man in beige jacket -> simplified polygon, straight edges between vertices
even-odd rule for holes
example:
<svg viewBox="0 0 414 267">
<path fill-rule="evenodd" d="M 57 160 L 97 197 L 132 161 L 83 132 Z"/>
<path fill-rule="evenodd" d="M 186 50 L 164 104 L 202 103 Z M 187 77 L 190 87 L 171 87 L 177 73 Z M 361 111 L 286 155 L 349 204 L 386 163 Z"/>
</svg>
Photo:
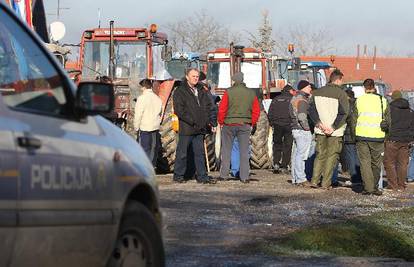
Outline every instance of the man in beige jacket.
<svg viewBox="0 0 414 267">
<path fill-rule="evenodd" d="M 313 169 L 313 173 L 310 187 L 316 188 L 320 185 L 322 189 L 331 189 L 332 176 L 339 159 L 339 155 L 342 149 L 342 140 L 346 125 L 346 119 L 349 113 L 349 103 L 346 92 L 341 87 L 343 80 L 343 73 L 337 69 L 330 74 L 330 81 L 326 86 L 314 91 L 310 103 L 308 113 L 315 125 L 316 153 Z"/>
<path fill-rule="evenodd" d="M 160 98 L 155 94 L 152 88 L 152 81 L 148 79 L 143 79 L 140 83 L 143 89 L 142 93 L 137 99 L 135 107 L 134 126 L 135 131 L 137 131 L 137 140 L 141 145 L 146 153 L 153 164 L 153 166 L 156 166 L 157 157 L 159 145 L 159 130 L 161 121 L 162 107 L 162 102 Z"/>
</svg>

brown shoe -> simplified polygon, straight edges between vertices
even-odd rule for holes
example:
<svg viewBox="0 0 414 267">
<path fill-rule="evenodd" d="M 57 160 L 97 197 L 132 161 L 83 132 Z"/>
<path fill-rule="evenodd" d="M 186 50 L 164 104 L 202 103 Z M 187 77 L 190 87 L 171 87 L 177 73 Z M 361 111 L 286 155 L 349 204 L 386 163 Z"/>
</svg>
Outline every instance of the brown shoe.
<svg viewBox="0 0 414 267">
<path fill-rule="evenodd" d="M 315 189 L 319 188 L 320 187 L 316 184 L 311 182 L 309 182 L 309 187 Z"/>
<path fill-rule="evenodd" d="M 309 181 L 305 181 L 300 183 L 295 184 L 296 186 L 303 187 L 310 187 L 310 183 L 311 184 Z"/>
<path fill-rule="evenodd" d="M 334 188 L 330 185 L 331 186 L 321 186 L 320 189 L 325 190 L 330 190 Z"/>
</svg>

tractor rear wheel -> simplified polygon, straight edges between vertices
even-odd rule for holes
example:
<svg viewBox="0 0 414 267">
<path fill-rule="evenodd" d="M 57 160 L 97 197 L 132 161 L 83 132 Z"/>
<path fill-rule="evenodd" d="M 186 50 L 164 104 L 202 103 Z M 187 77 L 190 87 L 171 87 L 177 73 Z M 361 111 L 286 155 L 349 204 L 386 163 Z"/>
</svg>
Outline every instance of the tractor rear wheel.
<svg viewBox="0 0 414 267">
<path fill-rule="evenodd" d="M 265 169 L 269 168 L 270 164 L 270 160 L 268 150 L 268 145 L 269 125 L 266 113 L 261 109 L 259 120 L 257 124 L 257 129 L 254 135 L 250 136 L 251 146 L 251 151 L 250 164 L 253 169 Z"/>
<path fill-rule="evenodd" d="M 212 134 L 207 134 L 205 137 L 205 142 L 207 153 L 208 163 L 206 164 L 209 164 L 210 171 L 214 171 L 217 170 L 217 159 L 216 155 L 215 146 L 216 134 L 214 133 L 210 133 Z"/>
<path fill-rule="evenodd" d="M 157 172 L 164 173 L 168 173 L 172 172 L 174 167 L 176 150 L 178 138 L 178 134 L 173 130 L 172 125 L 173 103 L 173 99 L 171 95 L 167 103 L 164 114 L 164 117 L 159 130 L 160 135 L 161 143 L 159 154 L 157 162 Z"/>
</svg>

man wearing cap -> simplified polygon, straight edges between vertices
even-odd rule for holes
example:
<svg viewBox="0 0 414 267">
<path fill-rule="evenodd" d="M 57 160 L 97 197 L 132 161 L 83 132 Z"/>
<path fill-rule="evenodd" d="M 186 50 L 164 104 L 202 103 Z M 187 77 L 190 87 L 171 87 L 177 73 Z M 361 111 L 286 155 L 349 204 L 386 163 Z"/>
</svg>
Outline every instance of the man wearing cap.
<svg viewBox="0 0 414 267">
<path fill-rule="evenodd" d="M 254 90 L 247 88 L 243 81 L 243 72 L 239 72 L 234 74 L 232 78 L 234 82 L 233 86 L 227 89 L 221 101 L 219 106 L 218 121 L 221 127 L 221 158 L 220 179 L 226 180 L 228 177 L 230 169 L 230 159 L 232 146 L 234 138 L 237 137 L 239 143 L 240 163 L 240 181 L 244 183 L 249 183 L 249 145 L 250 133 L 255 127 L 260 115 L 260 108 L 258 99 Z"/>
<path fill-rule="evenodd" d="M 310 101 L 309 114 L 315 125 L 316 155 L 311 183 L 311 187 L 316 188 L 321 183 L 321 189 L 331 189 L 331 178 L 339 159 L 339 155 L 342 149 L 342 139 L 346 126 L 346 121 L 349 111 L 349 104 L 346 93 L 340 86 L 342 85 L 343 74 L 340 70 L 336 69 L 330 75 L 329 83 L 325 86 L 315 91 Z"/>
<path fill-rule="evenodd" d="M 282 90 L 280 95 L 273 98 L 269 108 L 268 115 L 269 121 L 273 129 L 273 173 L 287 173 L 288 169 L 288 166 L 290 166 L 292 143 L 293 141 L 292 137 L 291 120 L 289 111 L 289 107 L 292 96 L 291 91 L 294 90 L 290 85 L 286 85 Z M 281 158 L 283 160 L 280 162 Z"/>
<path fill-rule="evenodd" d="M 388 130 L 385 141 L 385 146 L 384 165 L 387 175 L 388 184 L 387 188 L 393 190 L 405 190 L 405 181 L 407 177 L 407 169 L 409 158 L 409 143 L 413 141 L 414 129 L 414 112 L 410 110 L 408 101 L 402 97 L 401 91 L 397 90 L 392 93 L 392 99 L 385 113 Z"/>
<path fill-rule="evenodd" d="M 307 80 L 301 80 L 298 84 L 298 92 L 290 101 L 289 109 L 293 139 L 295 144 L 292 155 L 292 184 L 297 185 L 307 185 L 307 180 L 305 170 L 305 161 L 308 159 L 312 140 L 311 128 L 308 121 L 308 116 L 309 98 L 312 92 L 311 85 Z"/>
<path fill-rule="evenodd" d="M 377 195 L 381 195 L 382 193 L 378 188 L 378 183 L 380 178 L 382 159 L 382 155 L 384 151 L 385 127 L 382 127 L 382 122 L 387 116 L 386 112 L 387 108 L 387 102 L 385 98 L 376 93 L 375 83 L 373 79 L 366 79 L 363 83 L 366 93 L 357 98 L 355 106 L 355 111 L 353 112 L 355 129 L 355 136 L 357 152 L 360 162 L 360 167 L 364 190 L 362 193 L 368 195 L 372 194 Z"/>
<path fill-rule="evenodd" d="M 212 123 L 210 113 L 212 109 L 212 103 L 210 98 L 204 89 L 198 86 L 200 71 L 196 68 L 191 68 L 186 71 L 186 76 L 179 87 L 174 91 L 173 98 L 174 111 L 179 120 L 179 134 L 176 152 L 176 159 L 174 169 L 173 181 L 180 183 L 185 182 L 185 173 L 192 163 L 188 162 L 188 152 L 191 145 L 194 155 L 194 164 L 196 172 L 196 176 L 197 182 L 206 184 L 216 182 L 207 174 L 204 150 L 204 136 Z"/>
<path fill-rule="evenodd" d="M 152 81 L 148 79 L 143 79 L 140 83 L 143 90 L 141 95 L 137 99 L 135 106 L 134 124 L 134 128 L 137 133 L 137 140 L 141 145 L 154 166 L 156 166 L 157 157 L 159 145 L 159 129 L 161 120 L 162 108 L 162 102 L 160 98 L 153 92 L 152 85 Z"/>
</svg>

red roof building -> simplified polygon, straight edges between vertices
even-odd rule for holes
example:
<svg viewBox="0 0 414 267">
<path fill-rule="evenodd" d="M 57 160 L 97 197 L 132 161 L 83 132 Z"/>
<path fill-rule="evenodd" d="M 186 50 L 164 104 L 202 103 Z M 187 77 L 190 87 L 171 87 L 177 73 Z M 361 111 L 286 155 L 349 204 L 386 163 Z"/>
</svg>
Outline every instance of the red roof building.
<svg viewBox="0 0 414 267">
<path fill-rule="evenodd" d="M 344 81 L 348 82 L 362 80 L 369 78 L 376 80 L 380 80 L 390 85 L 392 90 L 397 90 L 414 91 L 414 58 L 390 57 L 358 57 L 336 56 L 334 58 L 333 64 L 330 57 L 301 57 L 301 61 L 321 61 L 328 62 L 335 67 L 340 69 L 344 74 Z"/>
</svg>

